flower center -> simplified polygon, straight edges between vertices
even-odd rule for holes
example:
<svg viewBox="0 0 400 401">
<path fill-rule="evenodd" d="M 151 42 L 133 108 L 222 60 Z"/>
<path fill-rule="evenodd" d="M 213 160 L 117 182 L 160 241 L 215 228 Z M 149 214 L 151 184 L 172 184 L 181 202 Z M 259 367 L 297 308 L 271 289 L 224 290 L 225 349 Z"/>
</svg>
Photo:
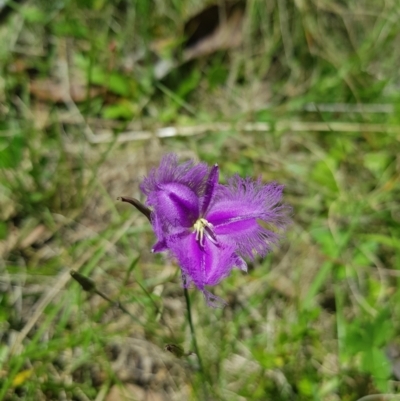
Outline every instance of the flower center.
<svg viewBox="0 0 400 401">
<path fill-rule="evenodd" d="M 214 226 L 205 219 L 204 218 L 200 218 L 193 224 L 194 231 L 192 232 L 196 233 L 196 241 L 199 241 L 200 245 L 204 247 L 204 237 L 206 236 L 212 242 L 217 245 L 217 241 L 215 237 L 214 230 Z"/>
</svg>

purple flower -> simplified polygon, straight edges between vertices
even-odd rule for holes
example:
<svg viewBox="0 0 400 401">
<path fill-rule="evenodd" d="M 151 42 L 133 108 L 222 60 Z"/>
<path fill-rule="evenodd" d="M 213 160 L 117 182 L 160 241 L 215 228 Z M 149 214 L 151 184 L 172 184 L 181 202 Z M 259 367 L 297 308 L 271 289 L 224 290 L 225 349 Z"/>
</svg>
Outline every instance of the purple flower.
<svg viewBox="0 0 400 401">
<path fill-rule="evenodd" d="M 219 169 L 217 164 L 210 168 L 204 163 L 195 164 L 191 161 L 179 165 L 176 155 L 170 154 L 163 158 L 159 168 L 152 170 L 141 185 L 141 189 L 147 197 L 147 205 L 152 208 L 151 221 L 158 240 L 153 248 L 153 252 L 169 251 L 177 260 L 181 268 L 184 286 L 188 286 L 193 282 L 204 294 L 209 304 L 216 307 L 222 301 L 205 290 L 205 286 L 213 286 L 229 275 L 234 266 L 247 272 L 247 265 L 243 257 L 253 259 L 256 254 L 263 256 L 267 254 L 280 238 L 277 230 L 284 229 L 288 221 L 289 208 L 281 203 L 283 186 L 276 183 L 262 184 L 261 180 L 243 179 L 237 175 L 229 179 L 226 185 L 219 184 Z"/>
</svg>

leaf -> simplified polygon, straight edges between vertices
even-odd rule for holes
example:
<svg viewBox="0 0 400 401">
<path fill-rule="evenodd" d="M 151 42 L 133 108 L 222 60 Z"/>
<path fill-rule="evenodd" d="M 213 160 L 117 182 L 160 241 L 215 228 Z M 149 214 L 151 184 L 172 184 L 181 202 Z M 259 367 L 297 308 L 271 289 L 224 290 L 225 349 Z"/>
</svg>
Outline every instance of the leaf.
<svg viewBox="0 0 400 401">
<path fill-rule="evenodd" d="M 130 93 L 130 82 L 128 82 L 128 78 L 123 76 L 123 75 L 115 73 L 113 73 L 109 76 L 108 80 L 108 84 L 107 86 L 110 91 L 118 95 L 123 96 L 128 96 Z"/>
<path fill-rule="evenodd" d="M 185 24 L 184 31 L 186 37 L 188 38 L 184 45 L 183 58 L 186 61 L 213 53 L 217 51 L 231 49 L 240 46 L 243 40 L 243 33 L 242 29 L 244 17 L 244 9 L 243 4 L 239 3 L 233 4 L 226 2 L 221 4 L 209 6 L 193 17 Z"/>
<path fill-rule="evenodd" d="M 375 242 L 379 244 L 398 249 L 400 249 L 400 243 L 397 238 L 390 237 L 386 235 L 382 234 L 365 234 L 361 236 L 367 240 Z"/>
<path fill-rule="evenodd" d="M 304 377 L 297 383 L 297 387 L 298 389 L 300 394 L 306 396 L 310 397 L 311 396 L 315 393 L 314 383 L 310 381 L 310 379 L 306 377 Z"/>
<path fill-rule="evenodd" d="M 84 39 L 90 37 L 90 32 L 86 26 L 81 23 L 82 22 L 75 18 L 71 18 L 67 20 L 62 20 L 53 25 L 55 34 L 62 37 L 65 36 L 71 36 L 77 38 Z"/>
<path fill-rule="evenodd" d="M 0 240 L 2 240 L 6 239 L 8 232 L 8 227 L 6 223 L 0 221 Z"/>
<path fill-rule="evenodd" d="M 198 87 L 201 79 L 201 73 L 196 69 L 191 72 L 192 73 L 185 78 L 187 79 L 182 80 L 176 93 L 176 94 L 182 98 L 183 98 L 188 94 Z"/>
<path fill-rule="evenodd" d="M 308 291 L 307 295 L 304 300 L 302 304 L 304 309 L 308 309 L 311 305 L 312 301 L 317 294 L 328 278 L 331 271 L 333 267 L 333 263 L 329 262 L 324 262 L 321 266 L 317 274 L 313 280 Z"/>
<path fill-rule="evenodd" d="M 45 22 L 48 17 L 42 10 L 35 6 L 30 5 L 21 8 L 21 13 L 24 17 L 26 21 L 33 23 L 41 23 Z"/>
<path fill-rule="evenodd" d="M 317 183 L 323 187 L 324 187 L 335 193 L 339 191 L 334 177 L 331 170 L 328 167 L 325 161 L 319 161 L 314 167 L 311 174 L 311 178 Z"/>
<path fill-rule="evenodd" d="M 353 263 L 356 265 L 365 266 L 369 265 L 372 261 L 367 257 L 368 253 L 374 255 L 376 252 L 378 248 L 378 243 L 373 241 L 365 241 L 359 245 L 360 250 L 356 249 L 354 253 L 353 259 Z M 366 252 L 367 254 L 366 256 L 365 254 Z"/>
<path fill-rule="evenodd" d="M 135 112 L 134 111 L 134 107 L 131 103 L 126 100 L 124 100 L 112 105 L 106 106 L 103 108 L 102 113 L 103 117 L 109 119 L 124 119 L 128 120 L 130 119 L 134 116 Z"/>
<path fill-rule="evenodd" d="M 218 51 L 233 49 L 239 47 L 243 41 L 243 25 L 245 10 L 245 1 L 234 2 L 226 1 L 220 1 L 218 5 L 214 4 L 207 7 L 189 19 L 185 24 L 183 30 L 185 39 L 183 43 L 179 39 L 175 40 L 166 40 L 154 42 L 152 48 L 160 57 L 160 59 L 154 68 L 156 79 L 162 79 L 173 69 L 183 62 L 185 62 L 212 54 Z M 171 43 L 180 43 L 182 44 L 180 49 L 176 48 L 175 53 L 179 50 L 180 57 L 179 61 L 171 59 L 168 55 L 172 53 L 171 48 Z M 223 76 L 227 73 L 220 70 Z M 221 79 L 220 75 L 217 79 Z"/>
<path fill-rule="evenodd" d="M 385 345 L 394 337 L 395 333 L 389 309 L 388 308 L 381 311 L 376 318 L 372 320 L 362 319 L 361 318 L 353 320 L 348 326 L 348 332 L 346 338 L 346 345 L 350 353 L 355 354 L 361 351 L 366 352 L 373 347 L 381 347 Z"/>
<path fill-rule="evenodd" d="M 362 351 L 370 346 L 369 342 L 365 335 L 365 330 L 360 324 L 358 320 L 356 320 L 350 325 L 349 325 L 347 333 L 345 340 L 346 350 L 349 355 L 354 355 Z"/>
<path fill-rule="evenodd" d="M 395 336 L 395 332 L 392 319 L 390 310 L 388 309 L 383 309 L 377 317 L 373 324 L 371 328 L 371 332 L 373 336 L 373 344 L 377 346 L 381 346 L 385 345 Z"/>
<path fill-rule="evenodd" d="M 219 62 L 212 65 L 208 71 L 207 77 L 209 85 L 211 89 L 215 88 L 225 83 L 229 73 L 229 69 L 224 65 Z"/>
<path fill-rule="evenodd" d="M 320 244 L 323 251 L 327 256 L 334 258 L 338 257 L 338 247 L 329 230 L 325 227 L 318 227 L 311 230 L 310 233 L 314 240 L 319 244 Z"/>
<path fill-rule="evenodd" d="M 16 168 L 19 164 L 21 160 L 22 156 L 22 152 L 25 142 L 22 136 L 16 135 L 10 138 L 0 138 L 0 168 Z"/>
<path fill-rule="evenodd" d="M 127 270 L 125 277 L 123 286 L 126 286 L 129 280 L 130 276 L 132 272 L 136 267 L 140 259 L 140 255 L 139 255 L 135 258 L 134 258 L 130 264 L 129 268 Z"/>
<path fill-rule="evenodd" d="M 386 392 L 388 390 L 387 386 L 388 384 L 387 382 L 391 375 L 391 368 L 390 363 L 385 355 L 383 351 L 375 347 L 373 347 L 362 353 L 361 364 L 361 370 L 367 373 L 370 373 L 373 378 L 375 383 L 380 391 Z"/>
<path fill-rule="evenodd" d="M 381 176 L 383 172 L 388 165 L 390 161 L 390 159 L 386 151 L 382 151 L 380 152 L 373 152 L 369 153 L 364 156 L 364 164 L 373 174 L 377 176 Z"/>
</svg>

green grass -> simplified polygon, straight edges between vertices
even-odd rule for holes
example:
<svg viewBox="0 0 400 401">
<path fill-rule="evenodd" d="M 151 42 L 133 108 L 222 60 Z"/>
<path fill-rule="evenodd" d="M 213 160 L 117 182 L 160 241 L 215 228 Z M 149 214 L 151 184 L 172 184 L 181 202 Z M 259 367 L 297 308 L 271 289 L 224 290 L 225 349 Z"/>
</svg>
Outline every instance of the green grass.
<svg viewBox="0 0 400 401">
<path fill-rule="evenodd" d="M 352 1 L 247 1 L 243 18 L 242 47 L 184 61 L 184 23 L 211 3 L 185 0 L 155 1 L 58 0 L 54 1 L 9 2 L 9 13 L 0 13 L 0 212 L 0 400 L 115 400 L 115 392 L 127 389 L 132 399 L 146 399 L 185 400 L 206 399 L 219 400 L 303 400 L 354 401 L 371 394 L 398 394 L 400 380 L 393 373 L 399 349 L 400 206 L 399 159 L 400 150 L 399 87 L 399 6 L 396 2 Z M 150 250 L 155 238 L 145 217 L 115 198 L 122 195 L 143 199 L 138 187 L 142 179 L 166 152 L 177 152 L 182 159 L 194 158 L 221 165 L 222 181 L 235 172 L 285 184 L 285 201 L 293 206 L 293 223 L 279 249 L 252 264 L 247 275 L 237 272 L 211 290 L 229 302 L 224 310 L 208 309 L 200 293 L 190 289 L 193 321 L 204 369 L 202 373 L 194 355 L 179 358 L 163 349 L 172 343 L 192 352 L 192 342 L 177 265 Z M 71 268 L 91 278 L 100 292 L 127 307 L 133 319 L 95 293 L 86 292 L 68 275 Z M 154 72 L 161 61 L 174 65 L 166 76 L 157 79 Z M 174 128 L 183 135 L 167 136 L 166 127 Z"/>
</svg>

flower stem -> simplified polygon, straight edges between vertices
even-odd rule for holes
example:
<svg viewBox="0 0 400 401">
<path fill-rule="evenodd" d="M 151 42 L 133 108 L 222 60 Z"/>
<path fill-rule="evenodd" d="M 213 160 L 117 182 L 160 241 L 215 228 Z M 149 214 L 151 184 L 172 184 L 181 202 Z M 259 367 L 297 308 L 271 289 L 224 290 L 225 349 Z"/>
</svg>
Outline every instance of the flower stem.
<svg viewBox="0 0 400 401">
<path fill-rule="evenodd" d="M 191 333 L 192 340 L 192 344 L 198 360 L 200 372 L 204 380 L 203 383 L 203 390 L 207 399 L 208 399 L 208 395 L 206 383 L 204 382 L 209 382 L 209 378 L 205 371 L 204 367 L 199 350 L 196 337 L 193 323 L 192 319 L 191 308 L 189 293 L 187 288 L 184 288 L 184 292 L 186 303 L 188 320 Z"/>
</svg>

